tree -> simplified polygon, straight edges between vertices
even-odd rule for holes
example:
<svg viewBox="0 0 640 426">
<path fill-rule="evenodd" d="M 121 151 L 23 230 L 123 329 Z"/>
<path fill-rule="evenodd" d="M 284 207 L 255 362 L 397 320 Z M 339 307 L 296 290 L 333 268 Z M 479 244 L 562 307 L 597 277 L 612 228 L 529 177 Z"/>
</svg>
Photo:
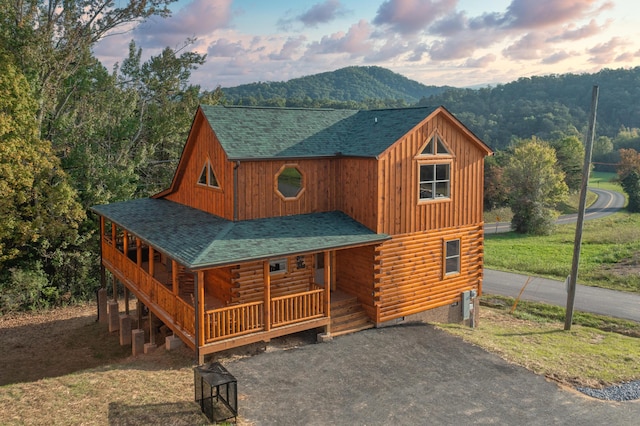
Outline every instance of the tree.
<svg viewBox="0 0 640 426">
<path fill-rule="evenodd" d="M 10 55 L 0 52 L 0 218 L 0 272 L 0 283 L 6 282 L 10 271 L 15 277 L 18 269 L 32 270 L 41 288 L 44 284 L 41 265 L 47 273 L 48 261 L 58 251 L 76 243 L 79 225 L 86 216 L 76 200 L 76 193 L 71 187 L 58 159 L 52 151 L 50 142 L 39 139 L 38 125 L 34 117 L 37 105 L 31 96 L 28 82 L 13 63 Z"/>
<path fill-rule="evenodd" d="M 516 232 L 540 235 L 548 234 L 552 228 L 553 222 L 557 215 L 554 206 L 565 198 L 568 190 L 564 180 L 564 175 L 557 165 L 557 160 L 554 149 L 544 142 L 532 137 L 532 139 L 520 141 L 514 149 L 505 168 L 504 174 L 509 188 L 509 202 L 513 214 L 512 227 Z"/>
<path fill-rule="evenodd" d="M 621 181 L 623 189 L 627 194 L 629 199 L 627 207 L 627 210 L 631 212 L 640 212 L 640 174 L 637 170 L 633 170 L 624 177 Z"/>
<path fill-rule="evenodd" d="M 484 210 L 491 210 L 498 207 L 502 207 L 508 204 L 508 196 L 504 180 L 504 168 L 500 163 L 501 158 L 503 157 L 499 151 L 493 156 L 486 158 L 484 170 Z"/>
<path fill-rule="evenodd" d="M 623 188 L 629 199 L 627 209 L 631 212 L 640 212 L 640 153 L 633 149 L 620 149 L 620 162 L 617 168 L 617 173 Z"/>
<path fill-rule="evenodd" d="M 152 16 L 169 16 L 168 5 L 175 0 L 126 0 L 122 3 L 111 0 L 0 0 L 0 46 L 5 46 L 16 58 L 18 67 L 31 83 L 33 97 L 38 104 L 35 111 L 42 138 L 56 141 L 50 133 L 50 120 L 56 120 L 67 107 L 67 103 L 76 88 L 68 84 L 68 79 L 85 66 L 91 58 L 90 48 L 111 32 L 127 24 L 142 21 Z"/>
<path fill-rule="evenodd" d="M 580 188 L 582 179 L 585 150 L 584 146 L 577 136 L 570 136 L 552 141 L 551 146 L 555 149 L 559 167 L 564 172 L 565 178 L 565 182 L 570 192 L 577 192 Z"/>
<path fill-rule="evenodd" d="M 640 173 L 640 153 L 634 149 L 619 149 L 620 160 L 617 169 L 618 176 L 621 181 L 630 173 L 634 171 Z"/>
</svg>

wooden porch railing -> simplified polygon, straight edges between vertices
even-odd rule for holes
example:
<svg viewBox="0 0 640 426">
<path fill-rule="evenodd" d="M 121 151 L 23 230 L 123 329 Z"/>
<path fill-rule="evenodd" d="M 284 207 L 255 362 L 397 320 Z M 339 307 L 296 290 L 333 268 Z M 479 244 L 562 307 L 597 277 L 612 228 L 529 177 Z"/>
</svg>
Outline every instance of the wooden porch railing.
<svg viewBox="0 0 640 426">
<path fill-rule="evenodd" d="M 205 312 L 205 323 L 204 327 L 205 337 L 205 343 L 208 343 L 227 338 L 239 336 L 264 330 L 264 302 L 254 302 L 211 310 Z"/>
<path fill-rule="evenodd" d="M 147 296 L 149 300 L 166 312 L 177 324 L 190 334 L 195 336 L 195 309 L 160 282 L 151 276 L 134 262 L 110 244 L 102 242 L 102 253 L 103 259 L 110 263 L 127 280 L 127 284 Z M 264 301 L 260 301 L 205 311 L 203 330 L 205 344 L 236 337 L 265 330 Z M 325 316 L 324 301 L 324 289 L 313 285 L 313 289 L 305 292 L 272 298 L 270 325 L 274 328 L 318 318 Z"/>
<path fill-rule="evenodd" d="M 315 289 L 302 293 L 272 298 L 271 302 L 272 326 L 276 327 L 324 316 L 323 298 L 324 290 Z"/>
<path fill-rule="evenodd" d="M 166 312 L 176 323 L 191 335 L 195 335 L 195 312 L 194 308 L 172 292 L 172 290 L 168 288 L 145 271 L 121 252 L 111 245 L 103 242 L 102 247 L 102 253 L 103 259 L 107 261 L 117 270 L 122 274 L 128 285 L 134 289 L 147 296 L 149 300 Z"/>
</svg>

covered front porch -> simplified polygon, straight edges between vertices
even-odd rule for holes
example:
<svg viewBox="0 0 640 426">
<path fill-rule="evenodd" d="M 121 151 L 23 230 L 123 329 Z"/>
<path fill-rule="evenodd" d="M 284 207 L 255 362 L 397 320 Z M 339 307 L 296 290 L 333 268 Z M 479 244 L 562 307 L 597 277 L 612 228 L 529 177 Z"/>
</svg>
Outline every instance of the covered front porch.
<svg viewBox="0 0 640 426">
<path fill-rule="evenodd" d="M 158 241 L 157 234 L 147 232 L 129 215 L 126 222 L 117 212 L 94 211 L 100 214 L 102 266 L 112 273 L 115 299 L 117 280 L 142 303 L 179 338 L 196 352 L 199 362 L 208 354 L 227 349 L 319 327 L 329 334 L 331 325 L 331 286 L 337 282 L 334 271 L 337 253 L 375 244 L 387 236 L 378 236 L 342 214 L 310 217 L 297 221 L 268 221 L 226 222 L 220 231 L 219 217 L 211 224 L 211 215 L 166 201 L 151 200 L 155 206 L 181 210 L 175 217 L 190 218 L 193 225 L 205 230 L 213 225 L 219 227 L 209 244 L 191 240 L 201 248 L 186 259 L 184 246 L 171 246 L 179 241 L 187 245 L 195 234 L 193 230 L 179 229 L 166 239 Z M 350 233 L 335 234 L 331 227 L 343 227 L 347 222 Z"/>
</svg>

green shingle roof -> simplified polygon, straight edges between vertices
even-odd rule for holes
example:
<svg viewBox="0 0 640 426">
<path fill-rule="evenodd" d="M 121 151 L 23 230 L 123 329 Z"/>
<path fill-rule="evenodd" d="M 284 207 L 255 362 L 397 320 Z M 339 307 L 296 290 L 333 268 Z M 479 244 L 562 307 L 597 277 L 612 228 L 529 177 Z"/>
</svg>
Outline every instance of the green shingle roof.
<svg viewBox="0 0 640 426">
<path fill-rule="evenodd" d="M 204 114 L 230 160 L 246 159 L 319 157 L 340 155 L 364 157 L 376 157 L 429 116 L 438 107 L 428 107 L 358 111 L 352 110 L 280 108 L 200 105 Z"/>
<path fill-rule="evenodd" d="M 199 210 L 163 199 L 144 198 L 135 200 L 91 207 L 93 211 L 124 228 L 152 246 L 190 269 L 198 269 L 318 251 L 378 243 L 390 238 L 385 234 L 377 234 L 343 213 L 336 211 L 232 222 Z"/>
</svg>

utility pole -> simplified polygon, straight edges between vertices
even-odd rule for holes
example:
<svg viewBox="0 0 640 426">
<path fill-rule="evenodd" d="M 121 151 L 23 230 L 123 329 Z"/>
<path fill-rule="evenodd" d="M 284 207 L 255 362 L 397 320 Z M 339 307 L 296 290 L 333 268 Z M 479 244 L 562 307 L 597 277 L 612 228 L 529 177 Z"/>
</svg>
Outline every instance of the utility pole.
<svg viewBox="0 0 640 426">
<path fill-rule="evenodd" d="M 579 263 L 582 237 L 584 217 L 586 205 L 586 198 L 591 164 L 592 150 L 594 138 L 599 87 L 597 85 L 593 87 L 592 93 L 591 112 L 587 137 L 585 145 L 585 154 L 581 187 L 578 215 L 575 234 L 573 258 L 571 273 L 569 281 L 568 290 L 564 330 L 570 330 L 572 323 Z"/>
</svg>

